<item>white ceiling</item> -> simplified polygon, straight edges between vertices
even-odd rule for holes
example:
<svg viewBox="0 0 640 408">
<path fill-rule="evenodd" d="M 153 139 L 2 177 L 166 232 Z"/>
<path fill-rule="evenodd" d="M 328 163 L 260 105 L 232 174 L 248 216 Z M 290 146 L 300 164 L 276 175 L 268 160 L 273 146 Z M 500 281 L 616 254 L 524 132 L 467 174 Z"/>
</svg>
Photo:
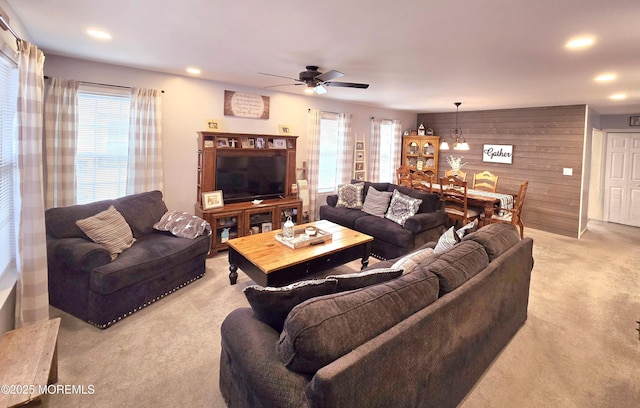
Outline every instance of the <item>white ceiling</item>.
<svg viewBox="0 0 640 408">
<path fill-rule="evenodd" d="M 258 74 L 262 72 L 296 78 L 306 65 L 319 65 L 321 73 L 334 69 L 346 74 L 337 81 L 370 83 L 369 90 L 330 87 L 327 94 L 315 97 L 337 99 L 381 107 L 418 112 L 455 111 L 454 101 L 462 101 L 460 111 L 574 104 L 589 104 L 601 114 L 640 113 L 640 0 L 634 0 L 326 0 L 315 3 L 292 0 L 184 0 L 179 2 L 170 0 L 6 0 L 24 25 L 32 41 L 48 54 L 55 54 L 187 76 L 186 67 L 195 66 L 202 70 L 201 78 L 260 88 L 294 81 Z M 595 44 L 585 51 L 567 51 L 563 45 L 573 37 L 587 34 L 595 37 Z M 96 41 L 84 33 L 90 28 L 106 30 L 114 37 L 109 41 Z M 593 77 L 606 72 L 616 73 L 617 80 L 604 84 L 595 82 Z M 285 86 L 270 89 L 301 94 L 303 86 Z M 613 101 L 608 97 L 615 93 L 627 93 L 627 100 Z"/>
</svg>

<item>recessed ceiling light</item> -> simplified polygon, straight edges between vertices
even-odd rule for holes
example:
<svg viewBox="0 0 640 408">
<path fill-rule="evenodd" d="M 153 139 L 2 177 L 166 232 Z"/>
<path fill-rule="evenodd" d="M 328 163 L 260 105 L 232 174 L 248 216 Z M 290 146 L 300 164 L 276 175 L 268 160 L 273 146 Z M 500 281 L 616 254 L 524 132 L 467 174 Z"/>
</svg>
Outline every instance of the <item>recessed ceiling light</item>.
<svg viewBox="0 0 640 408">
<path fill-rule="evenodd" d="M 569 41 L 565 44 L 565 47 L 571 49 L 578 49 L 585 48 L 591 46 L 594 42 L 594 38 L 590 37 L 579 37 L 581 38 L 576 38 Z"/>
<path fill-rule="evenodd" d="M 197 68 L 191 67 L 189 68 L 187 68 L 187 72 L 194 75 L 198 75 L 201 74 L 201 70 Z"/>
<path fill-rule="evenodd" d="M 614 74 L 606 73 L 608 74 L 602 74 L 595 77 L 595 80 L 598 81 L 602 82 L 611 81 L 616 79 L 616 75 Z"/>
<path fill-rule="evenodd" d="M 626 94 L 621 93 L 619 94 L 615 94 L 610 96 L 609 98 L 613 100 L 619 100 L 626 99 Z"/>
<path fill-rule="evenodd" d="M 91 36 L 100 39 L 107 40 L 112 38 L 112 36 L 108 33 L 103 31 L 92 29 L 90 29 L 86 32 Z"/>
</svg>

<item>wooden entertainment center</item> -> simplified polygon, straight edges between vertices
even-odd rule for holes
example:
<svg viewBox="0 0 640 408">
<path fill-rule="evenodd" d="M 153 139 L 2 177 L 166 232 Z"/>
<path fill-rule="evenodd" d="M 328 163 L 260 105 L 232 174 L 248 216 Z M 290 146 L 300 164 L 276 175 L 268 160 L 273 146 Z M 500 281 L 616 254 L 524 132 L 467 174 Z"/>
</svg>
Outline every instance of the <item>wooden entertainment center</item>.
<svg viewBox="0 0 640 408">
<path fill-rule="evenodd" d="M 228 239 L 279 229 L 290 215 L 296 224 L 302 222 L 302 202 L 291 190 L 292 185 L 296 183 L 296 150 L 297 136 L 264 135 L 199 131 L 198 138 L 197 202 L 195 206 L 195 214 L 209 222 L 212 228 L 211 255 L 228 248 L 223 232 L 228 232 Z M 223 206 L 205 210 L 202 204 L 202 193 L 216 191 L 217 159 L 222 156 L 234 158 L 249 157 L 285 157 L 285 175 L 284 194 L 280 197 L 265 199 L 259 204 L 254 204 L 250 201 L 229 203 L 225 202 Z"/>
</svg>

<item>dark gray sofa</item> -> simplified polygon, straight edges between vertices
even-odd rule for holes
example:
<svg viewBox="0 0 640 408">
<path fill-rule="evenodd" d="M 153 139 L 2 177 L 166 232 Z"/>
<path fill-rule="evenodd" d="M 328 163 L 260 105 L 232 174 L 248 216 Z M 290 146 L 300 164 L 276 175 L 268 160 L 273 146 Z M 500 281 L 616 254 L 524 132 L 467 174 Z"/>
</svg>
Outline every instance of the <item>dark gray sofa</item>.
<svg viewBox="0 0 640 408">
<path fill-rule="evenodd" d="M 210 235 L 205 235 L 192 239 L 175 237 L 171 233 L 154 230 L 153 225 L 168 211 L 160 191 L 152 191 L 88 204 L 48 209 L 45 214 L 47 245 L 49 300 L 51 305 L 103 329 L 189 283 L 203 276 L 205 272 L 205 262 L 210 246 Z M 120 212 L 130 226 L 136 242 L 113 261 L 105 247 L 90 240 L 76 224 L 77 220 L 87 218 L 107 209 L 111 204 Z"/>
<path fill-rule="evenodd" d="M 228 315 L 221 326 L 222 344 L 220 368 L 220 390 L 229 407 L 264 408 L 293 407 L 421 407 L 454 408 L 466 395 L 505 346 L 526 321 L 530 279 L 533 263 L 532 251 L 533 241 L 529 238 L 520 239 L 517 229 L 507 224 L 492 224 L 466 236 L 455 247 L 425 259 L 412 271 L 390 281 L 355 290 L 312 298 L 296 306 L 287 316 L 282 333 L 257 319 L 250 308 L 237 309 Z M 389 267 L 394 261 L 383 261 L 369 268 Z M 373 334 L 363 338 L 362 332 Z"/>
<path fill-rule="evenodd" d="M 327 197 L 327 204 L 319 207 L 319 214 L 321 218 L 358 231 L 374 237 L 372 245 L 372 256 L 383 260 L 398 257 L 428 242 L 437 240 L 445 229 L 448 218 L 439 195 L 413 189 L 389 183 L 378 183 L 364 182 L 363 197 L 364 203 L 369 188 L 372 187 L 379 191 L 387 191 L 392 192 L 396 190 L 408 196 L 423 200 L 417 213 L 408 219 L 404 226 L 385 218 L 374 216 L 360 210 L 341 207 L 336 207 L 338 200 L 338 195 L 331 195 Z"/>
</svg>

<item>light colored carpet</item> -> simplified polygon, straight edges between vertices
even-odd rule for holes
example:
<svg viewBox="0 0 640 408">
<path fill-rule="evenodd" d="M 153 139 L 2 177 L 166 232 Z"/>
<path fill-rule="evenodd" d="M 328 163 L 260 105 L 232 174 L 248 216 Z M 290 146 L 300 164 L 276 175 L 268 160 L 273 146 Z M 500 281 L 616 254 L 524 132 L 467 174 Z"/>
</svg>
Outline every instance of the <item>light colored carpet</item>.
<svg viewBox="0 0 640 408">
<path fill-rule="evenodd" d="M 492 407 L 636 407 L 640 405 L 640 342 L 636 321 L 640 319 L 640 229 L 604 223 L 590 223 L 588 232 L 581 241 L 528 228 L 524 234 L 533 238 L 535 264 L 532 277 L 528 320 L 462 403 L 461 408 Z M 44 397 L 45 407 L 225 407 L 217 385 L 220 347 L 220 323 L 229 312 L 238 307 L 248 305 L 241 290 L 252 282 L 240 271 L 237 285 L 229 285 L 226 252 L 208 260 L 205 277 L 103 331 L 95 328 L 56 309 L 51 309 L 51 317 L 63 317 L 59 338 L 59 385 L 94 386 L 94 394 L 74 395 L 57 394 Z M 344 272 L 357 268 L 357 262 L 338 269 Z"/>
</svg>

